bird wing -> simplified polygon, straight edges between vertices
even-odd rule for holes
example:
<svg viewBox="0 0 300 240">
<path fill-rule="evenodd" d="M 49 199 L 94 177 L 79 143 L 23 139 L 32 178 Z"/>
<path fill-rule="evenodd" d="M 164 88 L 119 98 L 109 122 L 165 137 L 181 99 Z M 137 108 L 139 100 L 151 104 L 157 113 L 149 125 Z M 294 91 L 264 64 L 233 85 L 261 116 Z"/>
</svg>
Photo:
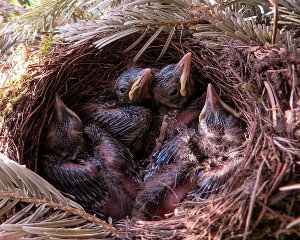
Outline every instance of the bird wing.
<svg viewBox="0 0 300 240">
<path fill-rule="evenodd" d="M 138 165 L 135 161 L 133 156 L 127 147 L 126 147 L 104 130 L 94 124 L 90 124 L 85 127 L 84 131 L 87 135 L 90 140 L 92 145 L 96 147 L 100 154 L 101 158 L 105 163 L 105 165 L 108 169 L 120 171 L 124 173 L 129 177 L 134 177 L 138 181 L 139 178 L 138 173 Z"/>
<path fill-rule="evenodd" d="M 170 212 L 175 208 L 174 203 L 171 199 L 175 200 L 179 202 L 184 198 L 187 193 L 193 189 L 195 185 L 194 180 L 195 167 L 195 163 L 191 162 L 186 162 L 184 163 L 180 162 L 175 164 L 162 166 L 155 174 L 155 177 L 149 179 L 145 181 L 143 188 L 138 194 L 136 200 L 134 210 L 134 214 L 140 217 L 144 217 L 148 218 L 157 215 L 159 216 L 165 213 Z"/>
<path fill-rule="evenodd" d="M 97 212 L 101 209 L 101 202 L 104 201 L 108 194 L 108 187 L 106 183 L 106 178 L 103 166 L 100 161 L 86 161 L 82 163 L 77 163 L 57 161 L 54 156 L 48 156 L 44 161 L 44 170 L 46 174 L 48 179 L 56 186 L 66 193 L 70 194 L 84 207 L 89 210 Z"/>
<path fill-rule="evenodd" d="M 222 156 L 222 160 L 218 160 L 219 164 L 211 169 L 207 171 L 200 171 L 198 175 L 198 182 L 197 187 L 193 192 L 192 194 L 198 198 L 202 198 L 203 199 L 207 198 L 212 194 L 214 194 L 221 191 L 224 187 L 230 177 L 232 177 L 235 173 L 244 158 L 241 156 L 237 155 L 232 157 Z"/>
<path fill-rule="evenodd" d="M 153 163 L 152 167 L 148 170 L 145 176 L 145 180 L 146 179 L 154 175 L 161 167 L 174 163 L 174 162 L 184 160 L 186 151 L 188 150 L 188 145 L 184 142 L 181 140 L 181 136 L 177 136 L 165 144 L 163 146 L 161 150 L 154 153 L 152 157 L 153 157 Z"/>
<path fill-rule="evenodd" d="M 161 151 L 154 153 L 153 157 L 155 166 L 159 167 L 163 165 L 167 165 L 173 162 L 179 154 L 181 147 L 178 143 L 178 141 L 176 138 L 168 142 L 162 147 Z"/>
<path fill-rule="evenodd" d="M 149 127 L 151 122 L 151 115 L 150 110 L 143 107 L 137 106 L 129 106 L 119 107 L 111 109 L 105 109 L 99 106 L 89 113 L 90 117 L 89 121 L 104 129 L 109 132 L 112 136 L 128 146 L 134 143 L 137 138 L 141 137 Z"/>
</svg>

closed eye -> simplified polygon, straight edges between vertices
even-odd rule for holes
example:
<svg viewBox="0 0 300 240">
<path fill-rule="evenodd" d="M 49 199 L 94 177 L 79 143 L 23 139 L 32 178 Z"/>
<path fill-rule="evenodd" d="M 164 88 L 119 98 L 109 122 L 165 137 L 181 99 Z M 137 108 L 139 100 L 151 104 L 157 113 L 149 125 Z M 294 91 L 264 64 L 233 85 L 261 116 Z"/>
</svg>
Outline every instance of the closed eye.
<svg viewBox="0 0 300 240">
<path fill-rule="evenodd" d="M 121 88 L 119 89 L 120 93 L 125 93 L 126 92 L 126 88 Z"/>
<path fill-rule="evenodd" d="M 175 96 L 177 93 L 177 89 L 175 89 L 170 92 L 170 96 Z"/>
<path fill-rule="evenodd" d="M 235 143 L 240 144 L 238 143 L 242 144 L 241 140 L 241 136 L 238 134 L 230 134 L 226 133 L 224 136 L 224 142 L 231 143 Z"/>
</svg>

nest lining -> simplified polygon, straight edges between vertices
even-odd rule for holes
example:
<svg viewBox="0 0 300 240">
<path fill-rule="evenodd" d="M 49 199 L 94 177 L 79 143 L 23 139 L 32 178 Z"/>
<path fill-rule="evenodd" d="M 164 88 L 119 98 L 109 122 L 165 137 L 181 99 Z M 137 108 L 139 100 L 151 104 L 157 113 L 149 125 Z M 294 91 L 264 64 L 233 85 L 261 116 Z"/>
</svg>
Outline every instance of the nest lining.
<svg viewBox="0 0 300 240">
<path fill-rule="evenodd" d="M 210 82 L 221 92 L 222 98 L 236 108 L 247 125 L 247 139 L 244 144 L 244 159 L 238 170 L 229 180 L 224 191 L 210 199 L 203 201 L 184 201 L 168 219 L 152 222 L 143 221 L 133 222 L 126 220 L 118 222 L 116 226 L 120 234 L 146 239 L 179 238 L 177 239 L 190 238 L 202 239 L 212 236 L 216 238 L 237 236 L 263 224 L 261 220 L 271 212 L 268 204 L 273 194 L 278 194 L 277 188 L 285 182 L 296 181 L 295 164 L 300 152 L 297 137 L 298 124 L 295 120 L 300 102 L 293 101 L 294 110 L 290 108 L 291 91 L 295 88 L 292 78 L 299 76 L 300 66 L 287 52 L 259 47 L 246 47 L 232 41 L 231 47 L 209 49 L 198 40 L 188 37 L 178 40 L 174 40 L 163 58 L 156 61 L 164 44 L 163 37 L 155 42 L 145 53 L 139 61 L 138 66 L 162 67 L 167 64 L 176 62 L 183 52 L 191 51 L 193 55 L 192 77 L 205 89 L 205 85 Z M 109 101 L 112 97 L 114 79 L 130 65 L 136 51 L 124 52 L 129 42 L 134 42 L 136 36 L 131 36 L 112 44 L 100 51 L 92 48 L 88 43 L 76 48 L 61 46 L 55 47 L 41 66 L 32 66 L 31 73 L 32 80 L 23 86 L 24 90 L 14 105 L 14 110 L 4 116 L 4 123 L 1 129 L 1 150 L 6 152 L 9 156 L 32 169 L 38 171 L 39 146 L 41 145 L 52 110 L 52 103 L 56 93 L 62 96 L 67 106 L 73 109 L 86 102 L 102 98 Z M 289 224 L 283 207 L 282 213 L 273 228 Z M 1 110 L 5 109 L 10 102 L 8 97 L 0 106 Z M 288 122 L 284 115 L 289 113 L 294 116 Z M 255 206 L 257 211 L 253 211 L 255 198 L 257 200 Z M 300 234 L 296 231 L 290 234 Z M 257 221 L 250 221 L 253 217 Z"/>
</svg>

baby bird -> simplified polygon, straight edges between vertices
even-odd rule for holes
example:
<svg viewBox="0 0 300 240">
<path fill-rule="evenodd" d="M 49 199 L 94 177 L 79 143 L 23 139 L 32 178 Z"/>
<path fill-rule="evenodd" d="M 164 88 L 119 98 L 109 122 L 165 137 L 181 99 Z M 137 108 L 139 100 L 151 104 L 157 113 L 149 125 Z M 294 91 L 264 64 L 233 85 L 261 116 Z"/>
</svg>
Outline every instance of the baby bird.
<svg viewBox="0 0 300 240">
<path fill-rule="evenodd" d="M 155 76 L 153 84 L 153 96 L 155 101 L 165 106 L 172 108 L 182 108 L 193 94 L 194 83 L 191 77 L 191 73 L 192 53 L 188 52 L 190 53 L 185 54 L 177 64 L 172 64 L 168 65 L 160 70 L 156 70 Z"/>
<path fill-rule="evenodd" d="M 52 116 L 52 121 L 50 125 L 46 139 L 47 147 L 52 150 L 54 154 L 63 158 L 67 157 L 73 160 L 77 157 L 78 153 L 83 150 L 84 145 L 83 132 L 83 125 L 81 119 L 73 111 L 66 107 L 62 100 L 56 95 L 55 102 L 55 110 Z"/>
<path fill-rule="evenodd" d="M 191 129 L 186 130 L 165 144 L 161 151 L 154 154 L 154 163 L 156 168 L 162 165 L 172 163 L 174 159 L 179 159 L 177 154 L 191 148 L 199 154 L 209 157 L 216 156 L 222 156 L 239 146 L 242 141 L 244 132 L 241 121 L 226 109 L 229 109 L 225 103 L 220 98 L 217 94 L 213 86 L 210 83 L 207 88 L 206 100 L 203 108 L 199 115 L 198 127 L 197 132 Z M 187 139 L 186 144 L 183 144 L 182 139 Z"/>
<path fill-rule="evenodd" d="M 210 83 L 207 88 L 206 102 L 199 116 L 198 134 L 200 135 L 201 143 L 203 150 L 208 156 L 217 155 L 222 155 L 241 145 L 242 139 L 243 139 L 244 131 L 241 120 L 234 116 L 233 111 L 221 100 L 213 86 Z"/>
<path fill-rule="evenodd" d="M 109 133 L 115 138 L 126 146 L 131 148 L 135 151 L 140 148 L 145 134 L 149 128 L 152 120 L 152 115 L 150 110 L 142 106 L 128 105 L 119 106 L 116 104 L 106 105 L 108 104 L 97 104 L 93 103 L 91 104 L 87 104 L 83 111 L 86 117 L 85 121 L 88 123 L 92 123 L 105 130 Z"/>
<path fill-rule="evenodd" d="M 185 132 L 180 134 L 165 144 L 160 151 L 155 153 L 153 157 L 154 165 L 148 172 L 144 179 L 144 184 L 142 190 L 138 193 L 134 207 L 133 216 L 144 219 L 159 219 L 164 218 L 164 215 L 173 211 L 179 203 L 183 200 L 186 195 L 196 187 L 196 174 L 198 162 L 202 157 L 195 149 L 197 150 L 197 142 L 195 138 L 195 131 L 187 128 Z"/>
<path fill-rule="evenodd" d="M 135 203 L 134 209 L 132 215 L 136 218 L 140 219 L 153 220 L 159 220 L 164 218 L 165 214 L 172 212 L 177 206 L 185 197 L 187 193 L 191 191 L 197 186 L 196 175 L 193 171 L 196 167 L 196 162 L 182 162 L 175 164 L 165 165 L 160 168 L 155 175 L 152 176 L 144 183 L 142 191 L 138 193 Z"/>
<path fill-rule="evenodd" d="M 46 151 L 42 158 L 42 170 L 45 177 L 57 187 L 64 192 L 70 194 L 87 210 L 92 213 L 104 218 L 111 216 L 114 219 L 118 219 L 130 214 L 133 202 L 135 198 L 139 182 L 139 178 L 136 172 L 136 167 L 132 155 L 126 147 L 113 138 L 106 132 L 102 129 L 94 125 L 83 126 L 81 120 L 72 110 L 65 106 L 61 99 L 56 96 L 54 114 L 47 135 L 47 142 Z"/>
<path fill-rule="evenodd" d="M 213 192 L 229 175 L 237 165 L 236 156 L 238 155 L 230 153 L 241 144 L 243 133 L 241 122 L 229 112 L 211 84 L 208 85 L 205 104 L 199 116 L 198 132 L 192 129 L 186 129 L 178 135 L 165 144 L 160 151 L 156 152 L 153 156 L 153 165 L 145 177 L 145 188 L 138 194 L 135 206 L 135 213 L 139 216 L 149 217 L 147 212 L 153 212 L 163 214 L 171 212 L 175 209 L 176 205 L 171 205 L 168 199 L 172 198 L 170 195 L 174 195 L 180 202 L 191 189 L 193 189 L 202 196 L 208 197 L 202 192 Z M 185 171 L 190 173 L 181 186 L 176 177 L 169 177 L 180 173 L 188 164 L 192 167 Z M 205 171 L 205 165 L 209 159 L 214 160 L 215 167 Z M 171 183 L 167 183 L 167 187 L 172 190 L 162 190 L 164 185 L 166 187 L 164 179 L 171 179 Z M 164 191 L 163 193 L 151 194 L 148 193 Z M 178 194 L 176 189 L 180 189 Z"/>
<path fill-rule="evenodd" d="M 170 64 L 160 70 L 153 68 L 145 68 L 133 67 L 123 72 L 116 81 L 115 88 L 118 100 L 122 103 L 141 103 L 147 100 L 151 100 L 156 103 L 172 108 L 181 108 L 189 100 L 193 93 L 194 82 L 190 76 L 192 59 L 192 53 L 189 52 L 183 56 L 181 60 L 176 64 Z"/>
<path fill-rule="evenodd" d="M 122 73 L 117 79 L 115 85 L 115 89 L 116 95 L 120 103 L 131 103 L 138 104 L 148 100 L 152 98 L 151 93 L 151 86 L 153 78 L 152 70 L 149 68 L 132 67 Z"/>
</svg>

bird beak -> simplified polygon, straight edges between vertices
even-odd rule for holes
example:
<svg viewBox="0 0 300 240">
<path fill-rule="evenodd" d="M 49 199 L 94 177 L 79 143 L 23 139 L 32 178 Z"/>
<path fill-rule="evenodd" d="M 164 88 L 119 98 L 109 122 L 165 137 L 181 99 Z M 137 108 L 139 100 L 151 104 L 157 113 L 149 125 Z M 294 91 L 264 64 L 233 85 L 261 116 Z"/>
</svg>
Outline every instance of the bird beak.
<svg viewBox="0 0 300 240">
<path fill-rule="evenodd" d="M 57 95 L 56 94 L 55 101 L 55 111 L 57 119 L 60 122 L 64 122 L 67 115 L 70 115 L 74 117 L 80 122 L 82 122 L 81 121 L 78 115 L 66 106 L 59 96 Z"/>
<path fill-rule="evenodd" d="M 187 96 L 191 89 L 191 80 L 190 76 L 192 59 L 192 53 L 190 52 L 186 54 L 182 57 L 182 58 L 178 63 L 176 67 L 180 69 L 182 71 L 180 79 L 180 93 L 182 97 Z"/>
<path fill-rule="evenodd" d="M 141 98 L 150 98 L 150 90 L 152 82 L 153 77 L 152 70 L 149 68 L 145 68 L 142 73 L 137 80 L 135 80 L 129 92 L 129 94 L 128 96 L 130 101 L 135 101 Z"/>
<path fill-rule="evenodd" d="M 199 120 L 201 120 L 205 116 L 208 111 L 215 112 L 219 111 L 222 107 L 222 101 L 216 92 L 215 88 L 211 85 L 213 84 L 208 84 L 206 98 L 205 104 L 199 116 Z"/>
<path fill-rule="evenodd" d="M 208 84 L 207 90 L 206 101 L 207 106 L 214 112 L 218 111 L 221 107 L 222 106 L 220 97 L 218 95 L 216 92 L 215 88 L 211 85 L 213 84 Z"/>
<path fill-rule="evenodd" d="M 216 113 L 216 112 L 221 110 L 222 109 L 228 112 L 237 118 L 240 118 L 241 114 L 228 105 L 220 98 L 216 92 L 215 88 L 211 85 L 213 84 L 208 84 L 207 90 L 206 101 L 204 106 L 199 116 L 199 120 L 203 119 L 207 112 L 211 112 Z"/>
</svg>

